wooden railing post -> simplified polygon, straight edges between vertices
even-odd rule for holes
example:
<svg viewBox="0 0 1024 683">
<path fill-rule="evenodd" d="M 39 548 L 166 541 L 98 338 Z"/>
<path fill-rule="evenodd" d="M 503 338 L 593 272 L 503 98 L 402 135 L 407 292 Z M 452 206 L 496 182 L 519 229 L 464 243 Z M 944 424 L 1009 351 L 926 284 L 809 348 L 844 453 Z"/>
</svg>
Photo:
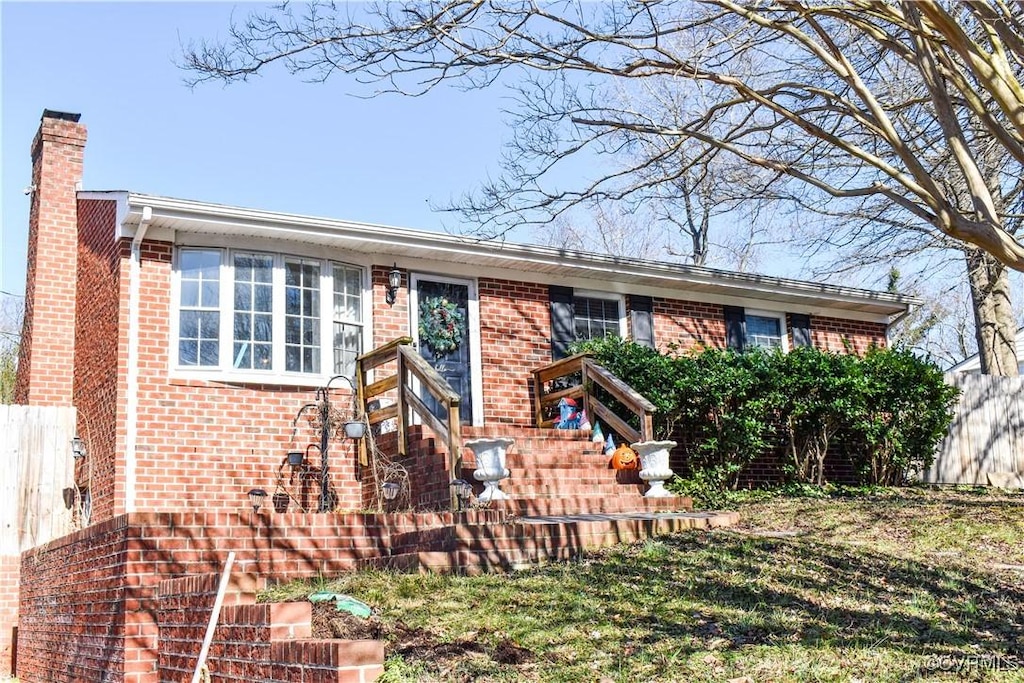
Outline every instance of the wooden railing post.
<svg viewBox="0 0 1024 683">
<path fill-rule="evenodd" d="M 398 383 L 397 390 L 397 415 L 398 445 L 399 455 L 408 455 L 408 400 L 407 393 L 408 375 L 404 355 L 399 351 L 396 358 Z"/>
<path fill-rule="evenodd" d="M 449 426 L 449 438 L 448 442 L 449 458 L 449 482 L 460 477 L 462 459 L 461 454 L 461 421 L 460 404 L 449 402 L 448 406 Z M 459 510 L 459 501 L 455 490 L 449 485 L 451 511 Z"/>
<path fill-rule="evenodd" d="M 555 407 L 562 398 L 579 399 L 590 421 L 599 419 L 622 438 L 632 442 L 653 440 L 653 417 L 656 407 L 648 400 L 619 378 L 595 362 L 587 352 L 556 361 L 533 371 L 535 420 L 538 428 L 553 426 L 557 420 L 545 418 L 545 409 Z M 637 419 L 638 429 L 633 427 L 599 400 L 591 391 L 595 385 L 611 396 Z M 581 383 L 545 393 L 544 389 L 545 383 L 571 376 L 578 373 L 581 378 Z"/>
</svg>

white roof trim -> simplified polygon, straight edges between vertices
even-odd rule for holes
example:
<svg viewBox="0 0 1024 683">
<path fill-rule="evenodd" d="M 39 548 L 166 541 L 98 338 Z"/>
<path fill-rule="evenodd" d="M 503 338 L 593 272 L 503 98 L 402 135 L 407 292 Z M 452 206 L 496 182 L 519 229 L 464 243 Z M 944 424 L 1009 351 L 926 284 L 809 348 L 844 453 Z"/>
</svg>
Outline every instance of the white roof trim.
<svg viewBox="0 0 1024 683">
<path fill-rule="evenodd" d="M 740 273 L 675 263 L 635 259 L 494 240 L 483 240 L 459 235 L 246 208 L 127 192 L 80 192 L 80 197 L 117 199 L 127 210 L 119 212 L 119 237 L 132 237 L 143 207 L 151 207 L 153 214 L 149 236 L 163 227 L 173 239 L 189 233 L 266 237 L 344 248 L 381 255 L 386 262 L 401 257 L 424 258 L 557 276 L 607 280 L 672 290 L 674 297 L 684 299 L 687 290 L 730 296 L 742 296 L 766 300 L 778 300 L 806 306 L 841 307 L 886 318 L 900 314 L 919 301 L 914 298 L 882 292 L 782 278 Z"/>
</svg>

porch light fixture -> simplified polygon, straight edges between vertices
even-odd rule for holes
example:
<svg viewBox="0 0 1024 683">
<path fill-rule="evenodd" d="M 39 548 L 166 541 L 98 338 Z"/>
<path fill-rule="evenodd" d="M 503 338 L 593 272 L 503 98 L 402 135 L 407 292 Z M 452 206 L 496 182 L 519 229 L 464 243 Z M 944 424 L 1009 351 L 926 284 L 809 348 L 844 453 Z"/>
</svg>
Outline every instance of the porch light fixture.
<svg viewBox="0 0 1024 683">
<path fill-rule="evenodd" d="M 71 510 L 74 506 L 77 496 L 77 491 L 75 487 L 67 487 L 62 490 L 63 501 L 67 510 Z"/>
<path fill-rule="evenodd" d="M 395 482 L 385 482 L 381 484 L 383 496 L 388 501 L 394 500 L 398 496 L 401 486 Z"/>
<path fill-rule="evenodd" d="M 71 443 L 72 453 L 75 460 L 85 457 L 86 453 L 86 449 L 84 441 L 77 435 L 72 438 Z"/>
<path fill-rule="evenodd" d="M 389 306 L 393 306 L 397 298 L 397 292 L 401 285 L 402 272 L 397 267 L 397 263 L 394 263 L 393 267 L 388 274 L 388 281 L 385 298 L 386 302 Z"/>
<path fill-rule="evenodd" d="M 459 502 L 459 511 L 466 509 L 468 501 L 472 492 L 472 485 L 467 481 L 461 478 L 458 478 L 451 481 L 450 486 Z"/>
<path fill-rule="evenodd" d="M 262 505 L 267 495 L 266 490 L 259 488 L 252 488 L 248 493 L 249 500 L 253 507 L 254 513 L 258 513 L 259 509 Z"/>
</svg>

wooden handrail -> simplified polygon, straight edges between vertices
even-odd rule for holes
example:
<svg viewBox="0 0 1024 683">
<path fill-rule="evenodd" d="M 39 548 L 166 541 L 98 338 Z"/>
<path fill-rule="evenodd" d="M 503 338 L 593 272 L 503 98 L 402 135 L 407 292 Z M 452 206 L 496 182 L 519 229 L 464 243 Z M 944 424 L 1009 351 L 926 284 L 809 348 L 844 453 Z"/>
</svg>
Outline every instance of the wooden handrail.
<svg viewBox="0 0 1024 683">
<path fill-rule="evenodd" d="M 552 427 L 558 419 L 545 417 L 562 398 L 580 399 L 588 415 L 603 422 L 629 442 L 653 440 L 653 415 L 657 409 L 651 402 L 615 375 L 596 362 L 590 353 L 581 353 L 551 363 L 533 371 L 535 420 L 538 428 Z M 628 424 L 628 417 L 624 419 L 594 396 L 591 386 L 598 386 L 609 394 L 639 420 L 639 431 Z M 545 392 L 545 384 L 554 380 L 571 378 L 574 374 L 579 376 L 579 383 Z"/>
<path fill-rule="evenodd" d="M 460 396 L 448 383 L 411 345 L 411 337 L 400 337 L 357 358 L 357 387 L 364 408 L 377 397 L 390 392 L 396 392 L 396 403 L 367 413 L 367 421 L 372 427 L 388 419 L 396 419 L 398 427 L 398 446 L 400 454 L 408 454 L 408 426 L 413 414 L 417 415 L 423 423 L 432 429 L 448 447 L 450 473 L 456 478 L 461 464 L 461 433 Z M 414 390 L 414 382 L 447 410 L 447 420 L 438 419 Z M 368 372 L 390 362 L 395 362 L 395 372 L 368 382 Z M 360 449 L 360 461 L 363 466 L 369 465 L 364 442 Z M 457 500 L 452 490 L 452 510 L 457 508 Z"/>
</svg>

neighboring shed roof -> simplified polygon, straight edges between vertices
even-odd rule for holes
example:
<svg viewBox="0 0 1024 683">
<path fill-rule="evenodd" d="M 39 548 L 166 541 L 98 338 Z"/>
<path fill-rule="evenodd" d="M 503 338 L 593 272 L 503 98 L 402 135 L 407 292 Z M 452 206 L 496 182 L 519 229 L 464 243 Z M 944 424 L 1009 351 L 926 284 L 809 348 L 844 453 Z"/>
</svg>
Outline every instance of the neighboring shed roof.
<svg viewBox="0 0 1024 683">
<path fill-rule="evenodd" d="M 975 354 L 948 369 L 947 372 L 960 373 L 980 373 L 980 358 L 979 354 Z M 1024 373 L 1024 327 L 1017 330 L 1016 345 L 1016 353 L 1018 360 L 1018 367 L 1023 375 Z"/>
<path fill-rule="evenodd" d="M 326 247 L 382 255 L 384 262 L 404 257 L 433 259 L 442 262 L 463 264 L 481 269 L 503 269 L 544 274 L 552 278 L 577 277 L 727 297 L 759 298 L 802 307 L 821 307 L 889 319 L 904 313 L 917 299 L 896 294 L 790 279 L 727 271 L 684 264 L 627 258 L 436 232 L 269 211 L 126 192 L 86 192 L 83 197 L 118 199 L 120 237 L 132 237 L 144 207 L 150 207 L 153 216 L 148 229 L 170 231 L 176 235 L 191 233 L 294 240 Z"/>
</svg>

